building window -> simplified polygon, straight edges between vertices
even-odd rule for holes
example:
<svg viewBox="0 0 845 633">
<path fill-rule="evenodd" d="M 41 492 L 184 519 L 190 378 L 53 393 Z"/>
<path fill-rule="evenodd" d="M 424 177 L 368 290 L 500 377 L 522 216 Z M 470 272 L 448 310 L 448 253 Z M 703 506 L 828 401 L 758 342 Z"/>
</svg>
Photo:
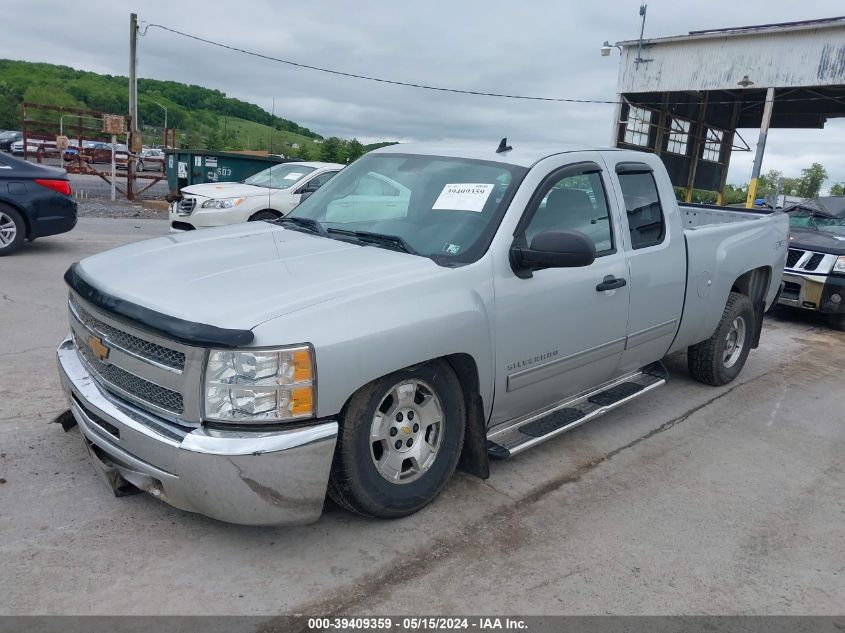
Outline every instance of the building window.
<svg viewBox="0 0 845 633">
<path fill-rule="evenodd" d="M 667 146 L 667 151 L 675 154 L 686 155 L 687 151 L 689 136 L 690 122 L 685 120 L 673 118 L 670 124 L 670 131 Z"/>
<path fill-rule="evenodd" d="M 708 128 L 702 158 L 707 161 L 719 163 L 721 155 L 721 150 L 724 131 L 711 128 Z"/>
<path fill-rule="evenodd" d="M 630 106 L 628 112 L 624 139 L 625 143 L 645 147 L 649 147 L 649 137 L 652 115 L 652 111 L 647 109 Z"/>
</svg>

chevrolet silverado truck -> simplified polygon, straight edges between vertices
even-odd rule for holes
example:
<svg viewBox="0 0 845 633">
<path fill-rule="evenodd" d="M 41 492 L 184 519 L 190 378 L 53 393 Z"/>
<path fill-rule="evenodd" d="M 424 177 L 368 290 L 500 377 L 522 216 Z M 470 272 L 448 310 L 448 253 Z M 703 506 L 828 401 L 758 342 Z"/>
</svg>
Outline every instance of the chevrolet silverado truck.
<svg viewBox="0 0 845 633">
<path fill-rule="evenodd" d="M 116 494 L 141 489 L 176 507 L 234 523 L 289 525 L 318 519 L 327 494 L 343 508 L 371 517 L 390 518 L 412 514 L 436 498 L 456 468 L 487 478 L 490 460 L 510 457 L 665 385 L 664 355 L 686 349 L 690 375 L 707 385 L 725 385 L 738 375 L 760 337 L 764 313 L 778 293 L 787 251 L 787 215 L 679 207 L 660 157 L 632 151 L 510 145 L 503 141 L 498 148 L 468 144 L 396 145 L 374 151 L 351 164 L 283 218 L 155 238 L 87 258 L 68 269 L 70 334 L 58 348 L 58 366 L 70 407 L 64 426 L 78 425 L 89 455 Z M 385 205 L 359 201 L 361 180 L 397 183 L 407 193 Z"/>
</svg>

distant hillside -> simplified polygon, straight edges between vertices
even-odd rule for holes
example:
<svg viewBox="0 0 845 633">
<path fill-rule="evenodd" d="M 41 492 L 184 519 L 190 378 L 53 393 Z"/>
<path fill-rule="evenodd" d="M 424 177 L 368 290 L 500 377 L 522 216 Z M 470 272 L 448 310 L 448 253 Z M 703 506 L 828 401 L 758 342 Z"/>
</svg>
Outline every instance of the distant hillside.
<svg viewBox="0 0 845 633">
<path fill-rule="evenodd" d="M 257 105 L 228 97 L 221 91 L 183 83 L 138 78 L 140 126 L 152 137 L 158 136 L 153 128 L 164 128 L 164 112 L 155 102 L 159 102 L 167 108 L 168 125 L 181 131 L 180 142 L 194 146 L 212 145 L 222 149 L 270 149 L 272 135 L 272 151 L 280 152 L 294 144 L 311 147 L 313 140 L 322 140 L 320 135 L 294 122 L 271 114 Z M 128 109 L 128 78 L 77 70 L 66 66 L 0 59 L 0 129 L 20 129 L 20 103 L 24 101 L 84 108 L 113 113 L 125 113 Z"/>
</svg>

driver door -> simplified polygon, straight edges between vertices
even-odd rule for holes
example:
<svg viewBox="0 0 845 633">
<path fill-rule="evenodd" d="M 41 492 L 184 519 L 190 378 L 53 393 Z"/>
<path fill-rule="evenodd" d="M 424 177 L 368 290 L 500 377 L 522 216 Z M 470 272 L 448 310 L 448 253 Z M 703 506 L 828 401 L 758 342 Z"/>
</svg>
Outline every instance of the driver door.
<svg viewBox="0 0 845 633">
<path fill-rule="evenodd" d="M 619 236 L 619 222 L 613 201 L 607 194 L 608 187 L 598 155 L 596 162 L 571 163 L 554 170 L 540 183 L 514 232 L 514 240 L 529 243 L 538 232 L 553 229 L 580 231 L 590 237 L 596 246 L 597 257 L 590 266 L 535 270 L 530 278 L 520 278 L 508 267 L 500 266 L 497 258 L 495 282 L 496 400 L 491 426 L 528 413 L 542 410 L 569 397 L 614 378 L 625 344 L 629 297 L 626 260 Z M 616 280 L 610 289 L 603 289 L 609 280 Z"/>
</svg>

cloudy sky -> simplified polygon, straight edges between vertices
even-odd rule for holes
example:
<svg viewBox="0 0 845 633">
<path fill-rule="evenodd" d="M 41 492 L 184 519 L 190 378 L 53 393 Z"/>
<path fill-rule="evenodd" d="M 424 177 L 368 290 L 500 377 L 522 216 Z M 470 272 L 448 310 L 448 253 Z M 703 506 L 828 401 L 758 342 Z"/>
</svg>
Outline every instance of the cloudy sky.
<svg viewBox="0 0 845 633">
<path fill-rule="evenodd" d="M 156 23 L 238 47 L 309 64 L 392 79 L 473 90 L 573 98 L 612 99 L 615 94 L 619 55 L 600 57 L 601 42 L 635 39 L 639 32 L 638 0 L 565 1 L 435 0 L 404 2 L 381 0 L 332 1 L 232 0 L 122 2 L 113 0 L 4 0 L 5 14 L 14 17 L 0 44 L 0 56 L 64 64 L 77 68 L 124 76 L 128 71 L 128 15 L 135 10 L 142 22 Z M 440 93 L 373 83 L 302 70 L 224 50 L 152 28 L 139 41 L 139 76 L 209 86 L 270 109 L 274 97 L 276 113 L 328 136 L 357 137 L 362 140 L 427 140 L 453 138 L 536 140 L 605 145 L 610 141 L 611 105 L 542 103 Z M 845 15 L 842 0 L 774 0 L 747 2 L 732 0 L 649 0 L 646 37 L 677 35 L 693 30 Z M 793 177 L 815 160 L 825 165 L 832 181 L 845 181 L 845 118 L 829 122 L 824 130 L 775 130 L 770 133 L 763 170 L 778 169 Z M 750 177 L 752 153 L 736 153 L 733 157 L 728 182 L 743 183 Z M 758 135 L 751 129 L 742 134 L 753 147 Z"/>
</svg>

